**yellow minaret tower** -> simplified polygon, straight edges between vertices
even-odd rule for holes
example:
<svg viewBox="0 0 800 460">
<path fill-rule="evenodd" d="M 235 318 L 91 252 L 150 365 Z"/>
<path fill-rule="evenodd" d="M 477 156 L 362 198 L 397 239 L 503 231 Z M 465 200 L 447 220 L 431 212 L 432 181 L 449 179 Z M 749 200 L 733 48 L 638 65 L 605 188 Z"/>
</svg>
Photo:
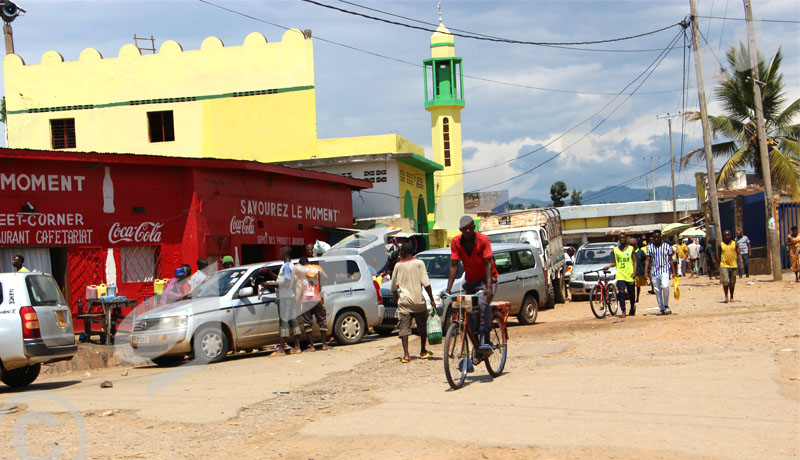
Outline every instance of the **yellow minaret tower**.
<svg viewBox="0 0 800 460">
<path fill-rule="evenodd" d="M 440 8 L 439 15 L 439 25 L 431 38 L 431 58 L 424 60 L 425 98 L 425 107 L 431 114 L 432 145 L 434 161 L 444 166 L 444 170 L 435 172 L 434 179 L 435 201 L 435 228 L 448 230 L 448 233 L 457 233 L 460 216 L 464 216 L 462 165 L 461 124 L 460 113 L 464 106 L 462 63 L 462 58 L 455 57 L 454 38 L 442 22 Z"/>
</svg>

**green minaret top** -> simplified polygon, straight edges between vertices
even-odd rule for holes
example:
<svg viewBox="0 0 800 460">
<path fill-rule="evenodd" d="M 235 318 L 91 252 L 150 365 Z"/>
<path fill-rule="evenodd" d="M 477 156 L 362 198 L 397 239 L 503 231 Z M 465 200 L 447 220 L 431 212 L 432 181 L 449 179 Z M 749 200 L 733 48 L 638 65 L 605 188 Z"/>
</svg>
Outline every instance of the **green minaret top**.
<svg viewBox="0 0 800 460">
<path fill-rule="evenodd" d="M 448 106 L 462 108 L 464 107 L 462 59 L 454 55 L 454 37 L 442 22 L 440 10 L 439 25 L 431 38 L 431 58 L 424 61 L 425 104 L 426 110 L 435 107 L 444 107 Z"/>
</svg>

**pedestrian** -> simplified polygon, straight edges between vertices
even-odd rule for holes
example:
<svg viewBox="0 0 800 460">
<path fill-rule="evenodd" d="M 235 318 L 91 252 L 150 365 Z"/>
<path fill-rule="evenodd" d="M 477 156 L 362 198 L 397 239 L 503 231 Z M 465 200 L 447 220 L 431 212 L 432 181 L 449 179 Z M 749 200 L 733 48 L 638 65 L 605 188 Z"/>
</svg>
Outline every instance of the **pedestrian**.
<svg viewBox="0 0 800 460">
<path fill-rule="evenodd" d="M 786 244 L 788 248 L 791 262 L 791 270 L 795 273 L 796 282 L 800 282 L 800 237 L 797 226 L 791 226 L 791 233 L 787 235 Z"/>
<path fill-rule="evenodd" d="M 186 285 L 183 281 L 187 279 L 186 269 L 182 266 L 174 270 L 174 278 L 170 279 L 165 286 L 161 294 L 161 305 L 163 305 L 175 302 L 181 299 L 187 292 Z"/>
<path fill-rule="evenodd" d="M 660 229 L 653 232 L 653 243 L 648 246 L 648 253 L 646 261 L 646 271 L 655 292 L 656 298 L 661 315 L 667 315 L 672 313 L 668 305 L 669 301 L 669 280 L 677 271 L 676 264 L 672 257 L 673 253 L 672 247 L 667 243 L 663 242 Z"/>
<path fill-rule="evenodd" d="M 636 288 L 636 292 L 635 303 L 639 303 L 641 288 L 647 285 L 648 281 L 647 280 L 645 268 L 646 264 L 647 254 L 646 250 L 647 244 L 646 240 L 642 239 L 635 253 L 636 265 L 636 276 L 635 280 Z M 636 247 L 635 238 L 633 246 Z"/>
<path fill-rule="evenodd" d="M 699 274 L 700 245 L 693 239 L 687 248 L 689 269 L 692 277 Z"/>
<path fill-rule="evenodd" d="M 738 273 L 740 277 L 743 276 L 749 277 L 749 256 L 751 252 L 751 240 L 746 236 L 740 228 L 737 232 L 736 241 L 740 255 L 741 263 L 738 268 Z"/>
<path fill-rule="evenodd" d="M 403 356 L 400 362 L 405 363 L 411 362 L 408 347 L 408 338 L 412 330 L 411 323 L 413 318 L 417 328 L 417 334 L 420 338 L 420 359 L 428 359 L 434 354 L 426 349 L 427 339 L 427 320 L 428 314 L 423 289 L 427 292 L 431 307 L 435 310 L 436 306 L 425 265 L 422 261 L 413 257 L 414 245 L 409 242 L 401 244 L 399 251 L 399 259 L 395 265 L 391 282 L 391 289 L 397 300 L 397 309 L 399 317 L 399 334 L 403 348 Z"/>
<path fill-rule="evenodd" d="M 296 284 L 294 274 L 294 268 L 291 259 L 292 248 L 288 246 L 282 246 L 279 251 L 280 258 L 284 263 L 279 271 L 278 282 L 278 300 L 280 341 L 278 350 L 270 356 L 282 356 L 287 354 L 285 350 L 287 342 L 294 341 L 294 347 L 288 353 L 293 354 L 301 353 L 300 342 L 300 337 L 301 331 L 297 319 L 297 308 L 298 300 L 295 293 Z"/>
<path fill-rule="evenodd" d="M 716 243 L 715 239 L 711 238 L 706 245 L 705 248 L 706 261 L 709 279 L 713 279 L 717 277 L 717 267 L 718 263 L 716 248 Z"/>
<path fill-rule="evenodd" d="M 676 250 L 678 261 L 678 276 L 681 277 L 685 276 L 686 272 L 686 268 L 688 255 L 688 247 L 684 240 L 678 240 L 678 244 L 676 246 Z"/>
<path fill-rule="evenodd" d="M 700 249 L 699 261 L 698 266 L 698 272 L 702 275 L 706 274 L 707 269 L 706 260 L 706 256 L 705 251 L 707 244 L 705 238 L 701 238 L 699 243 Z"/>
<path fill-rule="evenodd" d="M 28 268 L 24 267 L 24 257 L 21 255 L 15 255 L 12 260 L 12 266 L 15 270 L 16 272 L 23 273 L 27 273 L 31 271 Z"/>
<path fill-rule="evenodd" d="M 630 300 L 630 315 L 635 316 L 635 305 L 636 295 L 634 281 L 634 276 L 636 265 L 636 260 L 634 256 L 634 252 L 635 248 L 630 245 L 627 235 L 622 231 L 619 236 L 619 241 L 618 246 L 614 248 L 614 263 L 606 265 L 603 269 L 607 270 L 612 267 L 616 267 L 616 283 L 618 294 L 618 299 L 621 312 L 620 317 L 624 319 L 627 315 L 625 302 L 628 297 Z"/>
<path fill-rule="evenodd" d="M 314 251 L 314 244 L 312 243 L 308 243 L 305 245 L 306 257 L 313 257 L 315 256 Z"/>
<path fill-rule="evenodd" d="M 196 262 L 198 269 L 195 273 L 191 275 L 189 282 L 190 290 L 192 290 L 203 281 L 209 277 L 205 271 L 208 265 L 208 264 L 204 258 L 199 258 Z"/>
<path fill-rule="evenodd" d="M 730 230 L 723 231 L 723 240 L 720 244 L 717 250 L 720 263 L 720 278 L 725 297 L 724 303 L 729 303 L 729 291 L 730 293 L 730 301 L 733 302 L 734 293 L 736 281 L 736 277 L 738 269 L 739 253 L 736 242 L 734 241 Z"/>
<path fill-rule="evenodd" d="M 305 351 L 311 352 L 315 351 L 313 335 L 313 325 L 315 317 L 321 335 L 322 343 L 321 350 L 328 350 L 327 339 L 327 314 L 324 305 L 324 300 L 321 290 L 321 278 L 328 276 L 319 265 L 314 264 L 310 264 L 307 257 L 302 257 L 299 261 L 299 266 L 294 267 L 295 276 L 296 282 L 300 284 L 302 308 L 301 317 L 306 336 L 308 341 L 308 345 Z"/>
<path fill-rule="evenodd" d="M 229 255 L 227 255 L 223 257 L 222 261 L 222 265 L 223 269 L 233 268 L 235 262 L 234 261 L 233 257 Z"/>
<path fill-rule="evenodd" d="M 478 331 L 481 337 L 481 345 L 478 351 L 485 356 L 491 355 L 492 349 L 488 339 L 489 331 L 492 324 L 492 311 L 490 305 L 496 291 L 498 274 L 494 261 L 490 239 L 485 235 L 475 231 L 475 225 L 473 219 L 468 216 L 464 216 L 460 219 L 459 226 L 460 234 L 454 237 L 451 242 L 451 261 L 447 287 L 445 292 L 450 295 L 459 267 L 459 261 L 463 267 L 465 279 L 463 286 L 465 293 L 470 295 L 483 290 L 483 295 L 478 297 L 478 306 L 477 313 L 474 308 L 469 316 L 470 328 L 474 331 Z"/>
</svg>

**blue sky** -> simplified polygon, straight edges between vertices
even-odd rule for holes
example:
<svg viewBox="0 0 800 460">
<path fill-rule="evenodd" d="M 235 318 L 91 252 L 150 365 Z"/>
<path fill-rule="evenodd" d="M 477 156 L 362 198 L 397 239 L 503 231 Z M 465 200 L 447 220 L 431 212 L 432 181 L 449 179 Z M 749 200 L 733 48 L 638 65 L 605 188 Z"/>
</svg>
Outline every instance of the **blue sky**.
<svg viewBox="0 0 800 460">
<path fill-rule="evenodd" d="M 564 180 L 570 189 L 594 190 L 626 181 L 649 170 L 652 155 L 657 166 L 669 160 L 668 123 L 655 117 L 680 111 L 683 64 L 682 37 L 633 96 L 611 99 L 649 66 L 680 32 L 677 28 L 632 40 L 578 47 L 582 50 L 490 42 L 456 37 L 456 54 L 464 60 L 466 106 L 462 113 L 465 190 L 509 189 L 511 196 L 548 199 L 551 183 Z M 318 136 L 322 138 L 397 133 L 430 150 L 429 114 L 423 108 L 421 61 L 429 56 L 429 32 L 398 27 L 329 10 L 301 1 L 208 1 L 281 26 L 314 30 Z M 157 47 L 166 40 L 176 40 L 186 49 L 197 49 L 205 36 L 216 35 L 227 45 L 239 45 L 250 31 L 260 31 L 271 41 L 279 41 L 284 30 L 192 0 L 156 1 L 43 1 L 19 0 L 28 13 L 13 23 L 17 53 L 28 62 L 37 62 L 43 52 L 53 49 L 73 61 L 86 46 L 98 49 L 104 56 L 115 56 L 122 45 L 132 42 L 133 34 L 155 36 Z M 518 40 L 543 42 L 578 42 L 615 38 L 651 31 L 680 22 L 689 14 L 689 1 L 442 1 L 444 24 L 450 28 Z M 790 101 L 800 97 L 800 23 L 758 22 L 756 26 L 759 49 L 769 57 L 782 47 L 784 80 Z M 712 91 L 727 48 L 747 39 L 744 21 L 700 18 L 700 27 L 710 46 L 703 42 L 703 69 L 711 113 L 721 113 Z M 437 1 L 353 1 L 357 4 L 428 22 L 437 21 Z M 800 1 L 753 1 L 755 18 L 800 21 Z M 699 0 L 700 16 L 744 18 L 741 0 Z M 683 151 L 702 147 L 700 123 L 687 123 L 684 130 Z M 690 66 L 686 109 L 698 110 L 694 68 Z M 702 164 L 675 172 L 678 183 L 690 183 Z M 334 0 L 320 0 L 331 5 L 382 17 L 387 16 Z M 681 120 L 673 121 L 676 156 L 681 150 Z M 656 171 L 656 185 L 669 184 L 669 167 Z M 629 185 L 645 187 L 643 177 Z M 560 152 L 554 160 L 525 173 Z M 381 58 L 346 46 L 392 58 Z"/>
</svg>

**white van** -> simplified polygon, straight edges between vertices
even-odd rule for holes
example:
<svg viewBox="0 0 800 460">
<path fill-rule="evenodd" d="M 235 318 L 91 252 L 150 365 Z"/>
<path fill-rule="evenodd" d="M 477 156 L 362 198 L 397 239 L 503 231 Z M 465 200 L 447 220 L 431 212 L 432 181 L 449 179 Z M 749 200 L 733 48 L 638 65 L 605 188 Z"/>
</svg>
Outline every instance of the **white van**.
<svg viewBox="0 0 800 460">
<path fill-rule="evenodd" d="M 51 275 L 41 273 L 29 272 L 27 273 L 0 273 L 0 380 L 11 387 L 23 387 L 29 385 L 38 377 L 41 365 L 54 362 L 71 359 L 77 351 L 77 345 L 74 334 L 71 312 L 57 284 Z"/>
</svg>

